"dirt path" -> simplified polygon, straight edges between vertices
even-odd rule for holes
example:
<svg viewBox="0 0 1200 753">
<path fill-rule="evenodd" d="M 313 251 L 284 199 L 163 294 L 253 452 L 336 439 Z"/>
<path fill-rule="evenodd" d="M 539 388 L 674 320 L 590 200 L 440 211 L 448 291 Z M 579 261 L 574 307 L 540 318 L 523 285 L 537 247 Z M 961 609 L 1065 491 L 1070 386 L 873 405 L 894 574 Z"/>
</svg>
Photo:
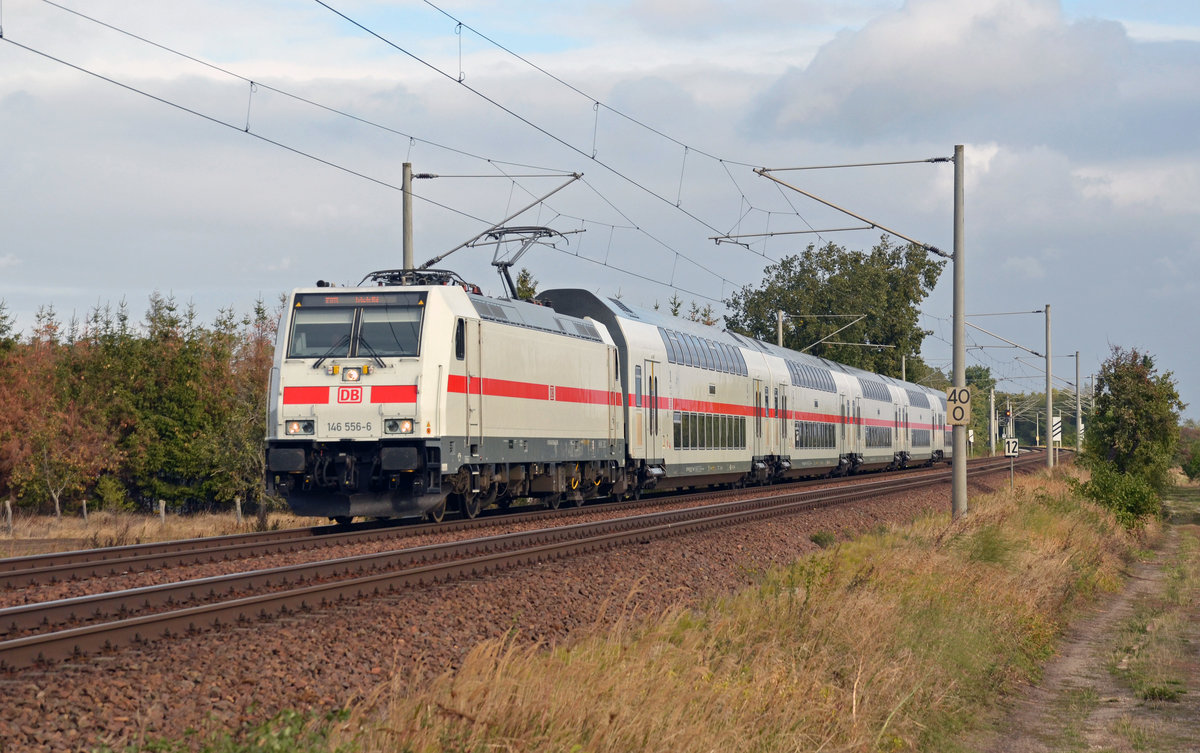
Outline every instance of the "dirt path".
<svg viewBox="0 0 1200 753">
<path fill-rule="evenodd" d="M 1056 657 L 1047 664 L 1041 683 L 1013 701 L 994 738 L 979 748 L 994 753 L 1034 753 L 1072 751 L 1200 751 L 1200 601 L 1192 591 L 1190 603 L 1168 622 L 1151 618 L 1170 606 L 1172 568 L 1177 582 L 1181 556 L 1194 564 L 1198 553 L 1187 537 L 1200 539 L 1200 488 L 1173 502 L 1172 522 L 1166 527 L 1164 545 L 1150 557 L 1131 566 L 1125 590 L 1071 626 Z M 1139 636 L 1155 634 L 1152 639 L 1169 638 L 1174 648 L 1165 674 L 1178 679 L 1161 692 L 1133 689 L 1129 663 L 1138 661 L 1145 644 Z M 1146 700 L 1144 695 L 1174 696 L 1171 700 Z"/>
</svg>

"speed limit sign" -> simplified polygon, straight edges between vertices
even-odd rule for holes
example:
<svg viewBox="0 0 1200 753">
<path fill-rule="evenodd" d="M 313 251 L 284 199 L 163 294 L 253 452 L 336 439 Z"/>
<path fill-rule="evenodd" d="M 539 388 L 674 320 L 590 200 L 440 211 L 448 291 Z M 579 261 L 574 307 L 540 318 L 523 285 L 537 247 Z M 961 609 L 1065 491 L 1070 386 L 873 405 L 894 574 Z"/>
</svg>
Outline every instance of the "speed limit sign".
<svg viewBox="0 0 1200 753">
<path fill-rule="evenodd" d="M 947 421 L 949 425 L 960 426 L 970 425 L 971 415 L 971 394 L 968 387 L 951 387 L 946 390 L 948 412 Z"/>
</svg>

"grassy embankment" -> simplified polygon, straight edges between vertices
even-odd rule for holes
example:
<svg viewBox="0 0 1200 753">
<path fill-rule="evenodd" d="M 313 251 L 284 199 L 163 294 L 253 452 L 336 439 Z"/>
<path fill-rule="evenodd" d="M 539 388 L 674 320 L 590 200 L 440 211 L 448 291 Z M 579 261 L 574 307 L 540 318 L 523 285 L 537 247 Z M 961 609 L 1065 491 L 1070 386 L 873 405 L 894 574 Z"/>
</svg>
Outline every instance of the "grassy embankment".
<svg viewBox="0 0 1200 753">
<path fill-rule="evenodd" d="M 1023 481 L 1016 490 L 972 499 L 972 513 L 952 524 L 940 514 L 829 547 L 765 578 L 759 587 L 696 610 L 673 611 L 650 623 L 628 624 L 552 650 L 531 649 L 512 641 L 480 644 L 460 669 L 414 695 L 382 689 L 376 703 L 362 706 L 334 729 L 330 743 L 370 751 L 637 751 L 958 750 L 959 734 L 992 718 L 998 695 L 1034 678 L 1072 611 L 1119 586 L 1122 566 L 1158 529 L 1142 530 L 1140 540 L 1124 531 L 1108 513 L 1075 497 L 1064 480 L 1042 478 Z"/>
</svg>

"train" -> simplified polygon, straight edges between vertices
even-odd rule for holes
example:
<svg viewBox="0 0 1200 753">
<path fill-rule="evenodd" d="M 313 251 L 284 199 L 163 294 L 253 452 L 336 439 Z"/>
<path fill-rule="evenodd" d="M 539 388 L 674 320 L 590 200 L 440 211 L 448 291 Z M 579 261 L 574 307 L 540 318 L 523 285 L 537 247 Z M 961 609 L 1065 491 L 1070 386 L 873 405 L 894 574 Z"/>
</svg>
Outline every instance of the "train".
<svg viewBox="0 0 1200 753">
<path fill-rule="evenodd" d="M 266 483 L 297 514 L 346 522 L 355 517 L 421 517 L 439 522 L 449 509 L 471 519 L 487 508 L 529 499 L 553 508 L 601 498 L 638 498 L 649 491 L 766 484 L 812 476 L 834 476 L 950 460 L 952 444 L 946 420 L 946 397 L 938 390 L 858 369 L 580 289 L 547 289 L 531 300 L 483 295 L 479 287 L 446 270 L 380 270 L 353 287 L 316 286 L 296 289 L 285 300 L 270 377 L 265 455 Z"/>
</svg>

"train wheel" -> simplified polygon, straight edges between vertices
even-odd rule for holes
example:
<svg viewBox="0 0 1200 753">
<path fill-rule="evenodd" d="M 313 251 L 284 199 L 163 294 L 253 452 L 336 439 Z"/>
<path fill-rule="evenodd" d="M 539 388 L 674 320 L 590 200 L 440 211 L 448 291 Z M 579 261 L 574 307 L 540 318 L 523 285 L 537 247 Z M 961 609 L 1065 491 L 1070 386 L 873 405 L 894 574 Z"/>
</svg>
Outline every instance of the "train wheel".
<svg viewBox="0 0 1200 753">
<path fill-rule="evenodd" d="M 443 498 L 436 506 L 426 511 L 425 516 L 426 519 L 434 523 L 440 523 L 443 521 L 447 506 L 445 498 Z"/>
<path fill-rule="evenodd" d="M 336 524 L 341 525 L 348 525 L 352 522 L 353 518 L 352 516 L 334 516 L 332 519 Z"/>
<path fill-rule="evenodd" d="M 562 494 L 552 494 L 544 497 L 544 503 L 547 509 L 554 510 L 558 509 L 562 500 Z"/>
<path fill-rule="evenodd" d="M 473 519 L 477 517 L 481 510 L 481 505 L 479 495 L 470 492 L 460 495 L 455 495 L 460 498 L 459 507 L 463 517 L 469 519 Z"/>
</svg>

